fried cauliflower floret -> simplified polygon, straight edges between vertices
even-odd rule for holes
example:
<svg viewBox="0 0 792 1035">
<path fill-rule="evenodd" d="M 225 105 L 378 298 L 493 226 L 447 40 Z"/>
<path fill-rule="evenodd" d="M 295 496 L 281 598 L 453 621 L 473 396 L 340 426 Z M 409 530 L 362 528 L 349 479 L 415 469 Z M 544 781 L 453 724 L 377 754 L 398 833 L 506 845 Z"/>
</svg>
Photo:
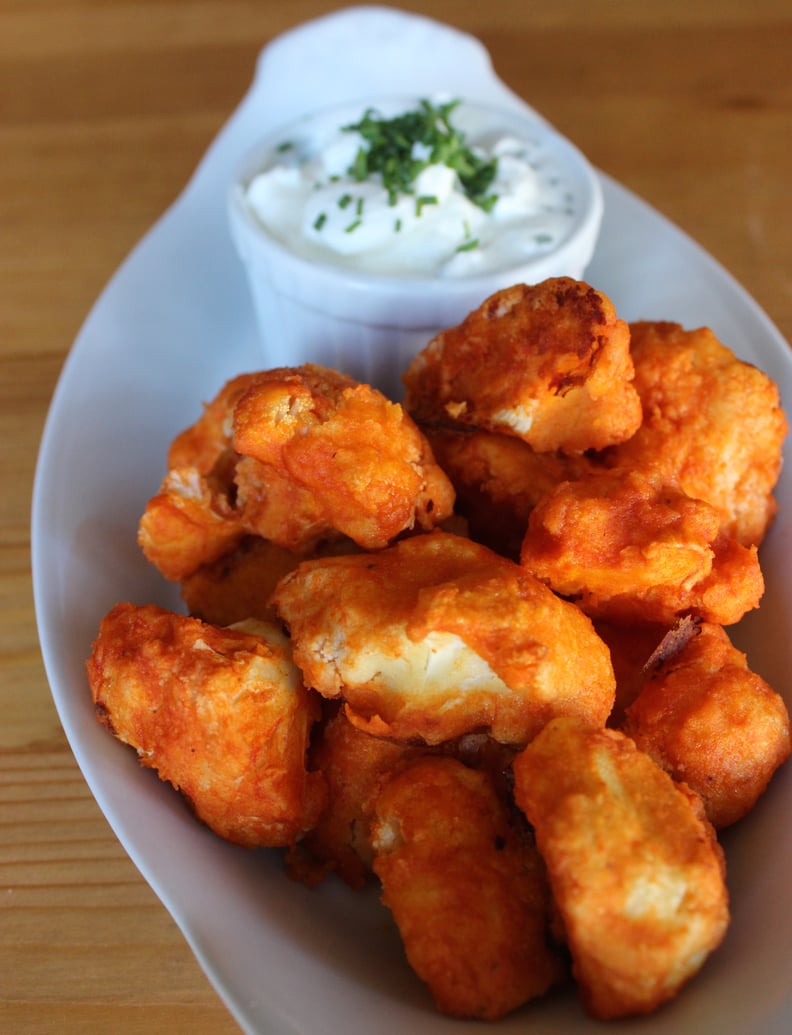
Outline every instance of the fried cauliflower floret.
<svg viewBox="0 0 792 1035">
<path fill-rule="evenodd" d="M 778 388 L 770 378 L 750 364 L 741 361 L 707 328 L 688 330 L 671 322 L 640 322 L 631 325 L 631 350 L 636 371 L 635 384 L 643 405 L 644 421 L 633 439 L 613 449 L 612 463 L 643 469 L 658 467 L 667 479 L 674 479 L 689 496 L 707 501 L 719 511 L 723 529 L 744 545 L 759 545 L 778 507 L 772 493 L 782 465 L 782 445 L 788 424 L 780 405 Z"/>
<path fill-rule="evenodd" d="M 475 731 L 487 731 L 503 743 L 526 743 L 553 714 L 576 714 L 595 724 L 603 724 L 613 704 L 614 678 L 607 649 L 594 632 L 590 620 L 571 604 L 564 602 L 520 566 L 467 539 L 443 531 L 411 537 L 379 553 L 307 561 L 282 579 L 271 600 L 290 631 L 295 659 L 310 686 L 327 698 L 344 698 L 349 720 L 370 733 L 435 744 Z"/>
<path fill-rule="evenodd" d="M 292 857 L 292 875 L 315 884 L 328 870 L 334 872 L 350 887 L 358 889 L 365 885 L 372 873 L 373 853 L 370 834 L 370 824 L 374 800 L 381 781 L 404 759 L 415 755 L 421 750 L 369 735 L 352 725 L 341 709 L 323 724 L 320 734 L 310 752 L 310 767 L 323 773 L 327 786 L 327 803 L 313 828 L 300 843 L 297 855 Z"/>
<path fill-rule="evenodd" d="M 226 494 L 215 490 L 208 479 L 195 467 L 179 467 L 169 471 L 156 494 L 147 504 L 138 526 L 138 542 L 145 556 L 167 580 L 180 582 L 204 564 L 210 564 L 235 548 L 244 536 L 244 530 Z"/>
<path fill-rule="evenodd" d="M 295 555 L 257 536 L 245 536 L 235 548 L 212 563 L 204 564 L 181 581 L 181 595 L 191 615 L 205 622 L 219 626 L 229 626 L 249 618 L 272 621 L 277 618 L 269 603 L 269 597 L 282 576 L 295 567 L 300 560 Z"/>
<path fill-rule="evenodd" d="M 426 439 L 399 404 L 393 403 L 378 391 L 325 368 L 309 365 L 272 370 L 261 376 L 240 398 L 234 410 L 234 448 L 241 454 L 262 464 L 265 487 L 270 470 L 282 486 L 276 502 L 270 501 L 272 531 L 267 522 L 259 521 L 258 533 L 290 549 L 303 549 L 305 544 L 294 537 L 281 540 L 275 531 L 283 522 L 278 511 L 293 512 L 295 492 L 306 497 L 327 529 L 348 536 L 364 549 L 382 549 L 403 531 L 431 528 L 451 515 L 455 498 L 450 482 L 436 463 Z"/>
<path fill-rule="evenodd" d="M 537 845 L 546 865 L 554 898 L 562 919 L 583 1004 L 594 1017 L 608 1019 L 650 1012 L 672 997 L 697 972 L 722 939 L 730 919 L 723 856 L 696 794 L 677 784 L 627 737 L 616 730 L 593 730 L 567 718 L 552 721 L 514 761 L 515 798 L 535 830 Z"/>
<path fill-rule="evenodd" d="M 676 656 L 658 668 L 628 710 L 624 729 L 644 752 L 676 779 L 683 780 L 702 797 L 708 818 L 717 829 L 730 825 L 750 812 L 777 769 L 790 756 L 790 719 L 782 698 L 758 675 L 749 670 L 746 656 L 734 647 L 722 627 L 704 623 Z"/>
<path fill-rule="evenodd" d="M 747 611 L 757 606 L 765 588 L 755 547 L 746 548 L 721 533 L 719 515 L 712 506 L 652 477 L 628 470 L 598 472 L 561 485 L 544 497 L 532 512 L 521 552 L 521 563 L 565 597 L 573 598 L 587 614 L 624 623 L 649 622 L 671 625 L 679 615 L 688 614 L 723 625 L 736 623 Z"/>
<path fill-rule="evenodd" d="M 518 559 L 530 512 L 544 495 L 563 481 L 575 479 L 591 469 L 591 462 L 583 456 L 569 457 L 559 453 L 537 453 L 522 440 L 510 435 L 478 429 L 453 429 L 428 427 L 424 430 L 437 460 L 450 479 L 456 493 L 457 511 L 467 519 L 470 537 L 505 556 Z"/>
<path fill-rule="evenodd" d="M 211 624 L 222 626 L 228 626 L 250 618 L 271 621 L 277 617 L 270 603 L 270 597 L 280 579 L 299 564 L 300 558 L 291 552 L 257 536 L 248 535 L 231 551 L 212 563 L 203 565 L 181 581 L 181 595 L 191 615 Z M 348 539 L 323 543 L 317 548 L 316 555 L 323 556 L 341 553 L 356 552 L 357 548 Z"/>
<path fill-rule="evenodd" d="M 235 549 L 246 535 L 255 535 L 297 555 L 308 555 L 322 543 L 350 539 L 364 549 L 380 549 L 405 531 L 431 529 L 453 515 L 454 493 L 450 482 L 435 460 L 428 442 L 404 409 L 370 387 L 334 371 L 309 364 L 241 375 L 226 383 L 198 420 L 175 439 L 168 453 L 169 470 L 157 494 L 147 504 L 139 525 L 139 542 L 145 554 L 167 579 L 181 581 Z"/>
<path fill-rule="evenodd" d="M 288 643 L 276 626 L 256 622 L 245 628 L 223 629 L 149 605 L 141 607 L 126 603 L 115 606 L 103 620 L 86 666 L 97 717 L 118 739 L 136 749 L 140 761 L 181 792 L 202 821 L 221 837 L 244 846 L 289 846 L 312 826 L 323 803 L 324 787 L 319 774 L 306 772 L 305 760 L 310 730 L 318 715 L 317 700 L 306 689 L 291 659 Z"/>
<path fill-rule="evenodd" d="M 459 1017 L 494 1020 L 547 991 L 564 975 L 558 956 L 548 947 L 547 928 L 549 896 L 543 867 L 530 840 L 512 827 L 509 810 L 498 798 L 487 775 L 448 758 L 426 757 L 414 761 L 388 779 L 377 798 L 372 828 L 375 853 L 374 868 L 381 881 L 383 902 L 391 910 L 401 935 L 410 966 L 427 985 L 440 1012 Z"/>
<path fill-rule="evenodd" d="M 406 407 L 421 425 L 436 423 L 479 427 L 518 436 L 538 452 L 580 453 L 621 442 L 635 432 L 641 421 L 641 404 L 632 383 L 633 367 L 629 349 L 629 326 L 617 317 L 611 300 L 585 283 L 567 278 L 552 278 L 534 286 L 519 284 L 495 293 L 459 325 L 439 333 L 414 359 L 404 376 Z"/>
<path fill-rule="evenodd" d="M 207 475 L 214 470 L 219 460 L 233 450 L 233 415 L 236 404 L 240 398 L 260 377 L 259 371 L 239 375 L 227 381 L 211 401 L 203 404 L 201 416 L 191 425 L 178 434 L 171 444 L 167 456 L 167 465 L 169 469 L 184 467 L 195 467 L 202 475 Z"/>
</svg>

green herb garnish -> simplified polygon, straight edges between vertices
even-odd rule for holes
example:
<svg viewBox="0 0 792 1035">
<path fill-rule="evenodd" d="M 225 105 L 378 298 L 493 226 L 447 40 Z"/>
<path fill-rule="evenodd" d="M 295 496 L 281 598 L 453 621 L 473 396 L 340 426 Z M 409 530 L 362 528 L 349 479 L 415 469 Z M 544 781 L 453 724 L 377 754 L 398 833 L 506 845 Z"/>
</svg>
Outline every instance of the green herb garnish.
<svg viewBox="0 0 792 1035">
<path fill-rule="evenodd" d="M 416 215 L 418 218 L 421 214 L 423 207 L 427 205 L 438 204 L 438 198 L 433 195 L 421 195 L 416 200 Z"/>
<path fill-rule="evenodd" d="M 321 212 L 314 221 L 313 226 L 314 230 L 320 231 L 327 219 L 327 213 Z"/>
<path fill-rule="evenodd" d="M 368 145 L 359 149 L 348 173 L 360 183 L 376 173 L 380 175 L 391 205 L 395 204 L 400 194 L 412 194 L 414 181 L 423 170 L 434 164 L 443 164 L 455 170 L 466 197 L 486 211 L 490 211 L 497 200 L 497 194 L 488 193 L 497 172 L 497 158 L 483 159 L 465 144 L 465 135 L 451 124 L 451 113 L 460 104 L 458 100 L 436 106 L 427 100 L 422 100 L 418 109 L 390 118 L 385 118 L 369 108 L 358 122 L 342 127 L 343 131 L 358 132 Z M 432 203 L 425 198 L 421 204 Z"/>
</svg>

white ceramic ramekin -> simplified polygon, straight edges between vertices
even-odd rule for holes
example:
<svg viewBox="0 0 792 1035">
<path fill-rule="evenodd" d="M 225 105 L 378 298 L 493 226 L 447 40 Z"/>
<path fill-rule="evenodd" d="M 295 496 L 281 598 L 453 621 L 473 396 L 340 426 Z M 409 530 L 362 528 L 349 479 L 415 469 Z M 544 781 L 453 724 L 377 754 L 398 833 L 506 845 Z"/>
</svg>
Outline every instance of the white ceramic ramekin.
<svg viewBox="0 0 792 1035">
<path fill-rule="evenodd" d="M 519 137 L 529 135 L 563 172 L 575 201 L 575 219 L 553 250 L 536 256 L 511 269 L 471 277 L 389 276 L 355 271 L 303 257 L 267 233 L 246 201 L 246 189 L 252 178 L 272 160 L 282 141 L 310 132 L 313 126 L 341 126 L 360 118 L 366 105 L 356 104 L 329 109 L 268 134 L 242 162 L 229 190 L 228 205 L 231 232 L 248 278 L 259 327 L 265 367 L 312 362 L 332 367 L 377 387 L 396 401 L 402 398 L 401 377 L 412 357 L 439 331 L 457 323 L 495 291 L 516 283 L 537 283 L 551 276 L 570 276 L 580 280 L 593 254 L 602 219 L 603 203 L 599 180 L 581 151 L 545 123 L 516 110 L 488 112 L 476 104 L 468 106 L 491 116 L 494 128 Z M 407 99 L 396 110 L 408 110 L 418 102 Z M 395 109 L 392 99 L 382 104 L 382 110 Z"/>
</svg>

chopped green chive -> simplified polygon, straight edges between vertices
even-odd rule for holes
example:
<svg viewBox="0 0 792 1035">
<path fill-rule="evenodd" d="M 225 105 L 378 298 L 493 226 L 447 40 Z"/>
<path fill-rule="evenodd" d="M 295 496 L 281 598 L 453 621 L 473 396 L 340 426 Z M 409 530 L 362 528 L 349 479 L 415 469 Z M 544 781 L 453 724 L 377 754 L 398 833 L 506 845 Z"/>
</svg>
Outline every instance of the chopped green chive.
<svg viewBox="0 0 792 1035">
<path fill-rule="evenodd" d="M 478 238 L 470 238 L 462 243 L 456 248 L 456 252 L 465 252 L 470 251 L 478 247 L 480 242 Z"/>
<path fill-rule="evenodd" d="M 425 195 L 417 197 L 416 204 L 415 212 L 417 217 L 420 217 L 422 212 L 423 207 L 427 205 L 438 204 L 438 198 L 433 195 Z"/>
<path fill-rule="evenodd" d="M 286 152 L 294 148 L 294 142 L 289 140 L 285 140 L 280 143 L 276 148 L 277 152 L 282 153 Z"/>
<path fill-rule="evenodd" d="M 395 205 L 399 195 L 413 193 L 412 185 L 420 173 L 430 165 L 444 164 L 456 172 L 464 192 L 471 201 L 489 212 L 498 196 L 488 193 L 497 171 L 497 158 L 484 159 L 466 145 L 464 134 L 451 125 L 451 114 L 460 102 L 454 101 L 436 106 L 423 99 L 418 109 L 390 118 L 385 118 L 369 108 L 358 122 L 342 127 L 344 131 L 359 132 L 367 146 L 359 148 L 348 174 L 358 181 L 363 181 L 373 174 L 380 174 L 391 205 Z"/>
<path fill-rule="evenodd" d="M 313 228 L 318 231 L 322 229 L 326 221 L 327 217 L 326 213 L 322 212 L 317 217 L 313 224 Z"/>
<path fill-rule="evenodd" d="M 357 229 L 361 224 L 362 221 L 360 219 L 356 219 L 356 220 L 346 227 L 345 230 L 346 233 L 350 233 Z"/>
<path fill-rule="evenodd" d="M 349 193 L 345 193 L 339 198 L 338 203 L 339 208 L 344 209 L 352 202 L 352 197 Z"/>
</svg>

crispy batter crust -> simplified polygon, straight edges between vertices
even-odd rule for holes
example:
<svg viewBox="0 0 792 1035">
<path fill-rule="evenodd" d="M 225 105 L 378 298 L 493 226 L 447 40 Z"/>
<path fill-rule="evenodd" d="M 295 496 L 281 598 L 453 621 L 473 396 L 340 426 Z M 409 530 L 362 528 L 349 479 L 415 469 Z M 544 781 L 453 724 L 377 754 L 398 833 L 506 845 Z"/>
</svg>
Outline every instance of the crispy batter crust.
<svg viewBox="0 0 792 1035">
<path fill-rule="evenodd" d="M 488 730 L 499 742 L 525 744 L 553 714 L 575 714 L 594 724 L 603 724 L 612 708 L 615 682 L 608 651 L 581 610 L 563 601 L 520 566 L 467 539 L 438 531 L 409 538 L 380 553 L 306 561 L 283 579 L 273 595 L 273 605 L 290 630 L 295 658 L 310 685 L 327 698 L 343 697 L 350 720 L 372 733 L 434 744 L 477 730 Z"/>
<path fill-rule="evenodd" d="M 688 614 L 723 625 L 733 624 L 758 605 L 765 587 L 755 547 L 745 547 L 721 532 L 719 514 L 709 503 L 691 497 L 651 472 L 648 476 L 629 469 L 599 472 L 560 485 L 544 497 L 532 511 L 521 551 L 521 563 L 563 596 L 573 598 L 589 615 L 623 622 L 650 622 L 671 625 L 679 615 Z"/>
<path fill-rule="evenodd" d="M 790 728 L 788 711 L 782 699 L 761 677 L 749 669 L 746 656 L 735 648 L 721 627 L 704 623 L 680 652 L 656 670 L 627 710 L 625 730 L 642 749 L 675 778 L 683 780 L 701 795 L 709 819 L 717 829 L 732 824 L 748 813 L 766 788 L 775 771 L 790 756 Z"/>
<path fill-rule="evenodd" d="M 181 581 L 235 549 L 245 535 L 256 535 L 298 555 L 307 555 L 325 541 L 348 538 L 364 549 L 380 549 L 404 532 L 434 528 L 453 514 L 454 487 L 435 460 L 427 440 L 400 405 L 390 402 L 379 392 L 334 371 L 308 364 L 242 375 L 226 383 L 195 424 L 177 436 L 169 451 L 169 472 L 141 516 L 138 539 L 145 555 L 168 580 Z"/>
<path fill-rule="evenodd" d="M 160 777 L 181 791 L 201 820 L 223 838 L 245 846 L 279 846 L 291 844 L 313 825 L 325 796 L 320 775 L 306 772 L 305 759 L 310 730 L 318 715 L 317 703 L 305 688 L 291 660 L 288 644 L 276 628 L 259 622 L 248 629 L 222 629 L 150 605 L 139 606 L 119 603 L 103 620 L 86 667 L 98 718 L 118 739 L 135 748 L 142 765 L 155 769 Z"/>
<path fill-rule="evenodd" d="M 538 848 L 545 862 L 555 901 L 561 914 L 582 1000 L 593 1017 L 608 1019 L 650 1012 L 675 995 L 723 939 L 729 915 L 723 856 L 696 794 L 677 784 L 620 731 L 585 728 L 574 720 L 556 719 L 514 760 L 515 797 L 535 830 Z"/>
<path fill-rule="evenodd" d="M 530 513 L 543 496 L 563 481 L 575 479 L 592 469 L 592 462 L 584 456 L 566 456 L 560 453 L 538 453 L 516 436 L 481 429 L 441 428 L 426 426 L 424 430 L 438 462 L 451 480 L 456 494 L 457 511 L 467 519 L 470 537 L 517 561 Z"/>
<path fill-rule="evenodd" d="M 492 1021 L 548 990 L 564 973 L 559 957 L 550 949 L 547 928 L 550 903 L 544 870 L 531 841 L 510 823 L 509 811 L 498 798 L 486 773 L 471 770 L 451 758 L 425 757 L 409 763 L 386 781 L 376 800 L 373 824 L 374 868 L 382 883 L 382 900 L 393 913 L 411 966 L 428 986 L 439 1010 L 451 1015 Z"/>
<path fill-rule="evenodd" d="M 633 439 L 613 449 L 611 463 L 643 469 L 659 468 L 667 479 L 674 479 L 689 496 L 707 501 L 719 511 L 723 530 L 745 546 L 760 544 L 778 507 L 772 493 L 781 470 L 783 441 L 787 431 L 787 420 L 781 408 L 777 385 L 753 365 L 741 361 L 707 328 L 688 330 L 673 322 L 639 322 L 631 325 L 631 351 L 636 370 L 635 386 L 642 400 L 645 419 Z"/>
<path fill-rule="evenodd" d="M 496 293 L 466 317 L 462 324 L 439 333 L 410 365 L 404 377 L 406 407 L 421 424 L 454 423 L 514 434 L 540 452 L 556 451 L 578 453 L 619 443 L 634 433 L 641 421 L 641 404 L 632 383 L 633 373 L 628 325 L 618 318 L 609 298 L 586 284 L 569 278 L 553 278 L 533 286 L 519 284 Z"/>
</svg>

